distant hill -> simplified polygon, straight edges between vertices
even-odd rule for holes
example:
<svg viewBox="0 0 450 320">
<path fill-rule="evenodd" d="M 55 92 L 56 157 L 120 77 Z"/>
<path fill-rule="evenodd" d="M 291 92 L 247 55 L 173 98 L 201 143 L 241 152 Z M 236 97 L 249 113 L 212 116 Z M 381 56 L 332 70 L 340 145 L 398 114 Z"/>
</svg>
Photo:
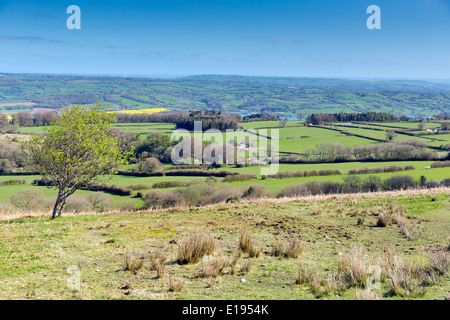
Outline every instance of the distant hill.
<svg viewBox="0 0 450 320">
<path fill-rule="evenodd" d="M 0 112 L 12 113 L 21 110 L 30 110 L 30 105 L 22 102 L 32 102 L 36 108 L 50 108 L 59 109 L 75 103 L 92 104 L 98 101 L 105 105 L 110 105 L 117 110 L 148 108 L 166 108 L 171 110 L 212 109 L 245 114 L 252 113 L 274 113 L 281 116 L 295 116 L 299 113 L 306 115 L 313 113 L 360 112 L 376 111 L 392 113 L 396 115 L 421 116 L 429 116 L 441 113 L 450 113 L 450 84 L 439 82 L 408 80 L 352 80 L 344 79 L 265 77 L 210 75 L 202 75 L 168 79 L 125 77 L 85 76 L 22 74 L 0 74 Z"/>
</svg>

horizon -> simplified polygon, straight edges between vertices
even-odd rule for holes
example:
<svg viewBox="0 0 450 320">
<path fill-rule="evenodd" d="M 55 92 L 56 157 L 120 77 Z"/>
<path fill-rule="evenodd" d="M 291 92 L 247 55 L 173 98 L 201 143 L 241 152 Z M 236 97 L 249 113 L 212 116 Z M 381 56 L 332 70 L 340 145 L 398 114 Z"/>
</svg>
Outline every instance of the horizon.
<svg viewBox="0 0 450 320">
<path fill-rule="evenodd" d="M 0 76 L 7 75 L 26 75 L 37 76 L 41 75 L 48 76 L 62 76 L 85 77 L 98 77 L 121 78 L 131 78 L 154 79 L 159 79 L 163 80 L 168 79 L 178 79 L 188 77 L 216 76 L 223 77 L 237 77 L 260 78 L 309 79 L 327 79 L 340 80 L 363 81 L 414 81 L 433 82 L 433 81 L 441 83 L 450 82 L 450 77 L 446 78 L 421 78 L 381 77 L 350 77 L 328 76 L 319 77 L 309 76 L 288 76 L 266 75 L 232 74 L 180 74 L 176 75 L 172 74 L 104 74 L 94 73 L 90 74 L 78 73 L 55 73 L 33 72 L 4 72 L 0 71 Z"/>
</svg>

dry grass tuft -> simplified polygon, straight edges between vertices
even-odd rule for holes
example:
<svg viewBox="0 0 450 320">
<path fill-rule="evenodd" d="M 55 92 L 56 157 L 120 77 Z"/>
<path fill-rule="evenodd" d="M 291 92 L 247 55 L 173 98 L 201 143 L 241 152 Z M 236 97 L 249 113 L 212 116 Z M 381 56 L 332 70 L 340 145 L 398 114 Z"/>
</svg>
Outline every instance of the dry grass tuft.
<svg viewBox="0 0 450 320">
<path fill-rule="evenodd" d="M 153 254 L 151 258 L 152 260 L 150 268 L 150 271 L 156 271 L 157 275 L 158 278 L 162 278 L 164 276 L 166 263 L 166 257 L 164 254 L 160 253 L 155 253 L 157 254 Z"/>
<path fill-rule="evenodd" d="M 240 271 L 243 275 L 247 274 L 250 270 L 251 266 L 251 261 L 248 260 L 242 264 Z"/>
<path fill-rule="evenodd" d="M 212 257 L 211 261 L 205 262 L 203 265 L 203 270 L 200 276 L 200 277 L 205 278 L 217 278 L 218 276 L 223 274 L 223 270 L 227 267 L 230 266 L 231 261 L 226 257 L 222 254 L 220 254 L 220 255 Z"/>
<path fill-rule="evenodd" d="M 258 258 L 259 257 L 261 252 L 260 249 L 256 247 L 248 232 L 245 231 L 240 234 L 239 244 L 240 242 L 240 248 L 244 253 L 248 253 L 250 257 L 254 257 Z"/>
<path fill-rule="evenodd" d="M 183 264 L 190 264 L 197 263 L 203 256 L 212 254 L 216 248 L 216 244 L 215 240 L 213 236 L 197 236 L 192 236 L 185 239 L 182 242 L 178 252 L 177 263 L 182 265 Z"/>
<path fill-rule="evenodd" d="M 391 220 L 391 219 L 390 215 L 383 212 L 378 215 L 377 223 L 377 227 L 386 227 L 390 224 Z"/>
<path fill-rule="evenodd" d="M 296 239 L 294 239 L 288 244 L 286 250 L 284 254 L 286 258 L 298 258 L 303 252 L 303 246 L 300 240 Z"/>
<path fill-rule="evenodd" d="M 125 271 L 131 271 L 136 272 L 143 268 L 144 262 L 144 260 L 139 260 L 141 259 L 136 260 L 132 259 L 132 258 L 131 254 L 127 253 L 126 254 L 122 265 L 122 269 Z"/>
<path fill-rule="evenodd" d="M 447 276 L 449 275 L 450 263 L 450 256 L 449 252 L 442 251 L 429 256 L 430 265 L 432 270 L 438 274 Z"/>
<path fill-rule="evenodd" d="M 179 292 L 183 289 L 184 283 L 185 282 L 181 279 L 177 279 L 170 276 L 168 281 L 169 285 L 169 291 L 174 292 Z"/>
<path fill-rule="evenodd" d="M 236 249 L 233 254 L 230 264 L 230 274 L 233 275 L 234 275 L 235 272 L 235 268 L 239 259 L 241 255 L 241 251 L 240 249 Z"/>
<path fill-rule="evenodd" d="M 369 268 L 370 264 L 366 255 L 362 253 L 362 249 L 357 247 L 353 247 L 349 253 L 342 256 L 338 264 L 338 272 L 342 279 L 346 281 L 349 286 L 366 287 L 367 280 L 370 275 Z"/>
<path fill-rule="evenodd" d="M 298 258 L 303 252 L 303 246 L 299 239 L 295 239 L 284 245 L 280 243 L 278 243 L 274 244 L 272 248 L 272 256 L 282 258 L 282 257 L 289 258 Z"/>
</svg>

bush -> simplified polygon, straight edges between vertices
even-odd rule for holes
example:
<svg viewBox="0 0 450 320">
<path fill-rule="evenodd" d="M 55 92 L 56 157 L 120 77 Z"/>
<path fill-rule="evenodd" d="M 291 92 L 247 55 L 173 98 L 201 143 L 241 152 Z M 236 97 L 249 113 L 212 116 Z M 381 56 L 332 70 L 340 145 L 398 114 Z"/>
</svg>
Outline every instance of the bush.
<svg viewBox="0 0 450 320">
<path fill-rule="evenodd" d="M 446 187 L 450 187 L 450 178 L 445 178 L 441 180 L 440 185 Z"/>
<path fill-rule="evenodd" d="M 243 192 L 242 197 L 242 198 L 251 199 L 255 199 L 264 197 L 268 197 L 270 194 L 266 187 L 263 185 L 251 185 Z"/>
<path fill-rule="evenodd" d="M 184 187 L 188 185 L 190 183 L 186 181 L 159 181 L 161 182 L 157 182 L 152 185 L 151 188 L 156 189 L 174 188 L 177 187 Z"/>
<path fill-rule="evenodd" d="M 113 201 L 112 197 L 108 195 L 103 192 L 93 192 L 88 195 L 88 199 L 92 206 L 94 210 L 99 210 L 97 211 L 103 212 L 107 210 L 111 205 Z"/>
<path fill-rule="evenodd" d="M 134 191 L 143 190 L 147 190 L 152 188 L 152 186 L 148 184 L 142 183 L 141 184 L 129 185 L 128 184 L 127 188 L 132 190 Z"/>
<path fill-rule="evenodd" d="M 65 207 L 65 211 L 75 213 L 92 211 L 93 207 L 89 200 L 84 196 L 78 195 L 73 195 L 69 197 L 68 197 L 66 201 Z"/>
<path fill-rule="evenodd" d="M 361 188 L 363 192 L 375 192 L 381 189 L 382 187 L 382 181 L 379 177 L 375 176 L 368 176 L 367 178 L 362 181 Z"/>
<path fill-rule="evenodd" d="M 157 189 L 149 192 L 145 195 L 144 199 L 146 208 L 165 208 L 179 206 L 184 204 L 184 200 L 182 196 L 178 192 L 170 190 L 165 192 Z"/>
<path fill-rule="evenodd" d="M 450 167 L 450 161 L 438 161 L 440 162 L 436 162 L 432 163 L 430 167 L 433 168 L 437 168 Z"/>
<path fill-rule="evenodd" d="M 311 195 L 310 194 L 308 187 L 304 184 L 300 184 L 298 185 L 291 185 L 284 188 L 279 192 L 277 196 L 278 198 L 289 197 L 295 197 Z"/>
<path fill-rule="evenodd" d="M 403 175 L 401 176 L 397 175 L 399 176 L 395 176 L 385 179 L 383 185 L 384 189 L 389 191 L 394 190 L 404 190 L 417 187 L 417 183 L 411 176 Z"/>
<path fill-rule="evenodd" d="M 28 182 L 24 179 L 10 179 L 8 180 L 0 181 L 0 186 L 4 186 L 19 185 L 23 185 L 27 183 Z"/>
<path fill-rule="evenodd" d="M 239 174 L 237 175 L 227 175 L 223 180 L 223 182 L 230 182 L 243 181 L 247 181 L 253 179 L 257 179 L 257 176 L 254 174 Z"/>
<path fill-rule="evenodd" d="M 16 209 L 30 211 L 32 210 L 47 209 L 46 206 L 44 208 L 42 200 L 44 198 L 41 190 L 32 189 L 28 189 L 13 195 L 7 199 L 7 203 Z"/>
</svg>

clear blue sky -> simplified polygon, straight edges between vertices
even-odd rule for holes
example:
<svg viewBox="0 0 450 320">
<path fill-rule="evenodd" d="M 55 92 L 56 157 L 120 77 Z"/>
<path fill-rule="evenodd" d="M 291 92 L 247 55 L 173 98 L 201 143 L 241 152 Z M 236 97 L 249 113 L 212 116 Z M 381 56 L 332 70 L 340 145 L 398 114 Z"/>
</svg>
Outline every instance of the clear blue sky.
<svg viewBox="0 0 450 320">
<path fill-rule="evenodd" d="M 17 1 L 0 0 L 0 72 L 139 75 L 237 74 L 242 75 L 385 78 L 450 78 L 450 0 L 344 0 L 336 1 L 314 0 L 203 0 L 95 1 L 91 0 Z M 82 30 L 68 30 L 66 8 L 73 3 L 81 8 Z M 381 30 L 367 30 L 367 7 L 373 3 L 381 8 Z"/>
</svg>

